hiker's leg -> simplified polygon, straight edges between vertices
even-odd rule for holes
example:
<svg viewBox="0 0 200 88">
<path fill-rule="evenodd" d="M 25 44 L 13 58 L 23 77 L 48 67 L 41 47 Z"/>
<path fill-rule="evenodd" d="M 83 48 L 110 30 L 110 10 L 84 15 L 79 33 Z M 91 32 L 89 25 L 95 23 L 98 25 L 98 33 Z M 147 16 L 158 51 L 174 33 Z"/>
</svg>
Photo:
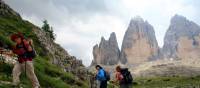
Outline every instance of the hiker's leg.
<svg viewBox="0 0 200 88">
<path fill-rule="evenodd" d="M 108 86 L 107 81 L 105 81 L 104 86 L 104 88 L 107 88 L 107 84 Z"/>
<path fill-rule="evenodd" d="M 38 88 L 40 85 L 38 80 L 34 72 L 34 67 L 32 61 L 27 61 L 26 64 L 26 70 L 27 72 L 26 73 L 29 79 L 31 80 L 33 88 Z"/>
<path fill-rule="evenodd" d="M 100 88 L 101 82 L 98 80 L 96 80 L 96 84 L 97 88 Z"/>
<path fill-rule="evenodd" d="M 128 88 L 126 84 L 120 84 L 120 88 Z"/>
<path fill-rule="evenodd" d="M 107 88 L 107 81 L 101 81 L 100 86 L 100 88 Z"/>
<path fill-rule="evenodd" d="M 16 63 L 14 66 L 12 74 L 13 76 L 13 85 L 17 86 L 20 82 L 20 81 L 19 77 L 22 71 L 21 68 L 21 64 L 17 62 Z"/>
<path fill-rule="evenodd" d="M 100 84 L 100 88 L 103 88 L 103 82 L 101 80 Z"/>
<path fill-rule="evenodd" d="M 131 84 L 130 83 L 128 88 L 133 88 L 133 85 Z"/>
</svg>

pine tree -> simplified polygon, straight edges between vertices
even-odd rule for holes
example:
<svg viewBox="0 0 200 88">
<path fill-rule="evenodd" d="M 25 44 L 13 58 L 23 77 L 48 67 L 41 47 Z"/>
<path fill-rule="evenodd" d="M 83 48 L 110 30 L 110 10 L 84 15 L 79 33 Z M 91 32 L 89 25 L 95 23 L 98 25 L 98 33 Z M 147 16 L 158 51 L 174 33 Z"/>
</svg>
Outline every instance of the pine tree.
<svg viewBox="0 0 200 88">
<path fill-rule="evenodd" d="M 47 20 L 44 20 L 43 23 L 42 30 L 47 33 L 50 37 L 51 39 L 55 40 L 55 35 L 53 29 L 54 28 L 49 26 L 51 25 L 49 25 Z"/>
</svg>

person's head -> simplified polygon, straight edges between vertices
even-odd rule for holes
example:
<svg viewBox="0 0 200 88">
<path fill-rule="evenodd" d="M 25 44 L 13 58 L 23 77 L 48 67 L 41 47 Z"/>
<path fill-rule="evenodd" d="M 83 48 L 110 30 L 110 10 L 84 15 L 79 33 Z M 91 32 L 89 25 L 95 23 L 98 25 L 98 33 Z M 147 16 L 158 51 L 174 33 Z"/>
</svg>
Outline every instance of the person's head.
<svg viewBox="0 0 200 88">
<path fill-rule="evenodd" d="M 14 42 L 18 43 L 16 44 L 21 44 L 22 43 L 22 39 L 19 37 L 17 38 L 15 38 Z"/>
<path fill-rule="evenodd" d="M 121 67 L 119 66 L 117 66 L 116 69 L 117 72 L 120 72 L 121 71 Z"/>
<path fill-rule="evenodd" d="M 103 68 L 99 65 L 96 65 L 95 69 L 96 67 L 96 70 L 102 69 Z"/>
<path fill-rule="evenodd" d="M 16 43 L 19 44 L 21 44 L 23 40 L 23 35 L 22 35 L 18 33 L 19 34 L 15 34 L 11 35 L 11 40 Z"/>
</svg>

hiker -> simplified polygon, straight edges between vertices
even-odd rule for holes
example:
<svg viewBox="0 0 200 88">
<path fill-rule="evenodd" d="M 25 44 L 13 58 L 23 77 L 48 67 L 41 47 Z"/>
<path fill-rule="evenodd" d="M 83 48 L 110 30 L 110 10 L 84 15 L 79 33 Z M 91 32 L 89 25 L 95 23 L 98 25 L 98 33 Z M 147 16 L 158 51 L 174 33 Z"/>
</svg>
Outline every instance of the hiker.
<svg viewBox="0 0 200 88">
<path fill-rule="evenodd" d="M 115 78 L 116 78 L 115 83 L 119 84 L 120 86 L 120 88 L 133 88 L 131 87 L 132 85 L 132 78 L 131 74 L 128 70 L 127 68 L 123 69 L 119 66 L 116 67 L 116 71 Z"/>
<path fill-rule="evenodd" d="M 96 78 L 100 83 L 100 88 L 107 88 L 107 83 L 106 74 L 104 73 L 106 73 L 104 69 L 99 65 L 96 65 L 97 75 L 96 73 Z"/>
<path fill-rule="evenodd" d="M 15 34 L 11 35 L 11 40 L 15 42 L 16 44 L 13 48 L 13 54 L 14 52 L 17 56 L 18 54 L 18 61 L 15 65 L 13 69 L 13 84 L 14 86 L 18 86 L 20 82 L 20 81 L 19 77 L 23 70 L 24 72 L 25 70 L 25 73 L 31 81 L 32 85 L 33 88 L 39 88 L 40 86 L 39 82 L 34 72 L 33 62 L 32 61 L 34 57 L 31 56 L 33 55 L 29 55 L 31 51 L 32 53 L 33 51 L 33 49 L 29 43 L 23 36 L 22 34 L 18 33 L 19 34 Z"/>
</svg>

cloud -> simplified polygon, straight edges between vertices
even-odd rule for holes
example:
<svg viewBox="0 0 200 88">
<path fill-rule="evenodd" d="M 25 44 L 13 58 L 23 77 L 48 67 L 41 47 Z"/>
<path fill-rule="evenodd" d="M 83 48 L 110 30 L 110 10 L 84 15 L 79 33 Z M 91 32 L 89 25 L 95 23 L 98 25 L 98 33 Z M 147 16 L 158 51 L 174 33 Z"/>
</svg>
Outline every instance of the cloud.
<svg viewBox="0 0 200 88">
<path fill-rule="evenodd" d="M 92 49 L 95 44 L 99 43 L 100 37 L 102 36 L 106 36 L 104 37 L 108 38 L 110 34 L 114 29 L 120 41 L 122 41 L 124 29 L 126 29 L 125 25 L 121 25 L 124 24 L 121 20 L 116 18 L 112 16 L 96 15 L 92 17 L 94 19 L 88 19 L 88 21 L 89 22 L 85 23 L 81 21 L 73 20 L 76 22 L 72 22 L 71 25 L 67 26 L 64 27 L 63 30 L 56 33 L 57 34 L 62 37 L 58 37 L 56 41 L 66 48 L 68 51 L 70 49 L 70 52 L 72 55 L 76 55 L 77 57 L 82 59 L 85 65 L 89 65 L 91 62 L 93 58 L 92 57 Z M 69 30 L 72 29 L 74 30 Z M 72 49 L 69 48 L 74 48 Z M 80 30 L 81 29 L 83 30 Z"/>
<path fill-rule="evenodd" d="M 42 24 L 42 20 L 47 19 L 50 24 L 54 27 L 54 30 L 57 35 L 56 42 L 60 44 L 71 54 L 83 60 L 84 65 L 89 66 L 93 58 L 92 55 L 92 49 L 94 45 L 100 42 L 101 36 L 105 36 L 107 40 L 111 32 L 116 32 L 117 37 L 119 44 L 119 48 L 120 48 L 124 34 L 131 18 L 137 15 L 139 15 L 150 23 L 154 26 L 155 32 L 159 45 L 162 46 L 165 33 L 169 25 L 170 19 L 173 15 L 177 13 L 186 17 L 191 20 L 200 24 L 200 19 L 199 17 L 200 13 L 199 9 L 200 7 L 200 3 L 196 0 L 151 0 L 151 2 L 145 0 L 5 0 L 11 7 L 21 14 L 23 18 L 28 20 L 39 26 L 43 25 Z"/>
</svg>

